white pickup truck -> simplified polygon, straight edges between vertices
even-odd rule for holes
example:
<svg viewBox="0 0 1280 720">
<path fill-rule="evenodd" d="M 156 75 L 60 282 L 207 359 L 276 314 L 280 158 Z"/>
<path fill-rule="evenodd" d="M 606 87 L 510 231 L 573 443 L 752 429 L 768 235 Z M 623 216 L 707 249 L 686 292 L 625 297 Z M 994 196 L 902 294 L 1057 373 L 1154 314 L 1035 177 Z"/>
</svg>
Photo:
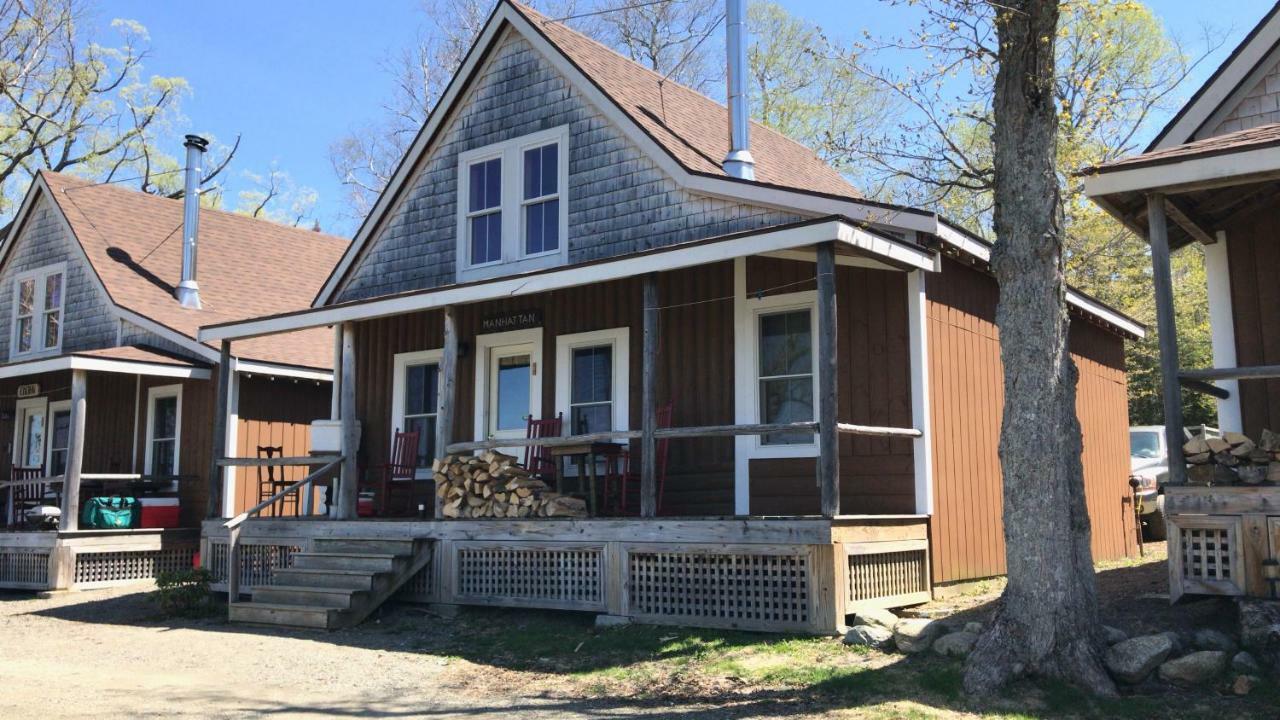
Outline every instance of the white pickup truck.
<svg viewBox="0 0 1280 720">
<path fill-rule="evenodd" d="M 1136 492 L 1145 529 L 1144 536 L 1151 540 L 1165 540 L 1164 506 L 1163 487 L 1168 477 L 1168 453 L 1163 426 L 1131 426 L 1130 431 L 1131 481 L 1136 481 Z M 1198 435 L 1206 437 L 1221 437 L 1219 429 L 1204 426 L 1184 427 L 1184 438 L 1189 439 Z"/>
</svg>

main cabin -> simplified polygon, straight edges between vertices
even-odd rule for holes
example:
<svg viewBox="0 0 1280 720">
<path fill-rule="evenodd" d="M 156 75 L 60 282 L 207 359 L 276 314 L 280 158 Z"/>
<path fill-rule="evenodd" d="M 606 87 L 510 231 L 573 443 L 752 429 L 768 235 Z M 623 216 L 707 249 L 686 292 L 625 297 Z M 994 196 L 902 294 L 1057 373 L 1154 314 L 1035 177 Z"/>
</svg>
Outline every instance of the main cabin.
<svg viewBox="0 0 1280 720">
<path fill-rule="evenodd" d="M 199 543 L 199 523 L 210 513 L 235 513 L 260 501 L 263 487 L 296 477 L 249 471 L 214 468 L 214 428 L 225 427 L 226 453 L 254 455 L 266 448 L 277 454 L 304 455 L 309 451 L 308 423 L 329 411 L 333 334 L 324 327 L 240 345 L 232 357 L 195 338 L 200 324 L 306 306 L 348 243 L 338 238 L 196 206 L 194 192 L 186 202 L 44 171 L 35 177 L 0 249 L 0 435 L 8 444 L 0 462 L 0 588 L 78 588 L 153 578 L 158 571 L 190 568 Z M 86 505 L 117 496 L 137 499 L 142 505 L 125 527 L 107 529 L 81 518 Z M 188 146 L 196 168 L 204 145 L 196 137 Z M 199 294 L 195 303 L 178 298 L 180 287 Z M 228 402 L 217 401 L 220 386 Z"/>
<path fill-rule="evenodd" d="M 228 347 L 306 328 L 338 326 L 342 344 L 336 408 L 342 438 L 315 479 L 341 468 L 332 519 L 302 522 L 245 516 L 206 523 L 207 556 L 236 599 L 251 589 L 254 601 L 232 604 L 232 619 L 326 626 L 356 621 L 400 583 L 435 602 L 570 608 L 658 622 L 833 631 L 858 602 L 892 606 L 928 600 L 935 585 L 1000 575 L 1004 571 L 997 448 L 1002 386 L 989 245 L 932 213 L 869 201 L 809 150 L 761 124 L 725 121 L 745 111 L 732 81 L 730 110 L 519 4 L 501 1 L 373 210 L 308 310 L 204 327 L 199 337 Z M 1095 556 L 1120 557 L 1134 549 L 1133 508 L 1129 505 L 1124 341 L 1145 331 L 1134 321 L 1073 290 L 1068 296 Z M 324 573 L 358 564 L 350 555 L 388 553 L 388 565 L 340 593 L 316 588 L 338 582 Z M 532 493 L 566 494 L 578 502 L 521 503 L 512 484 L 485 486 L 502 473 L 537 476 Z M 495 448 L 527 466 L 513 471 Z"/>
</svg>

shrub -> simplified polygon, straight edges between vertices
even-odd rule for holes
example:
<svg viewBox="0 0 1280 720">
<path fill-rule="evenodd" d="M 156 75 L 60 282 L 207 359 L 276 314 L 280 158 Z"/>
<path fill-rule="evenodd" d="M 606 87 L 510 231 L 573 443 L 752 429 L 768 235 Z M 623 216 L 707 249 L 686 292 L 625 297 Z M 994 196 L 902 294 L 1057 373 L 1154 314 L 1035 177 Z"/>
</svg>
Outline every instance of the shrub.
<svg viewBox="0 0 1280 720">
<path fill-rule="evenodd" d="M 201 568 L 194 568 L 160 573 L 156 579 L 157 590 L 154 594 L 154 601 L 167 616 L 200 617 L 211 614 L 216 609 L 210 587 L 213 577 L 208 570 Z"/>
</svg>

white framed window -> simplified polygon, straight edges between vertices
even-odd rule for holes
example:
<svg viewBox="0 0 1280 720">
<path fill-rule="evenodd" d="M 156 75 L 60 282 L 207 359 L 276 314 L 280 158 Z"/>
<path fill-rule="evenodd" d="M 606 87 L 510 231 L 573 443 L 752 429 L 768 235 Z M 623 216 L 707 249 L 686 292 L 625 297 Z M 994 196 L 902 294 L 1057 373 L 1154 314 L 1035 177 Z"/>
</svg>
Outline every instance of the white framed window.
<svg viewBox="0 0 1280 720">
<path fill-rule="evenodd" d="M 749 381 L 738 389 L 740 401 L 748 408 L 754 423 L 780 423 L 810 421 L 816 419 L 817 378 L 816 374 L 817 338 L 814 328 L 816 317 L 816 291 L 746 299 L 741 330 L 745 341 L 738 348 L 738 361 L 750 369 Z M 817 454 L 817 433 L 778 433 L 749 437 L 752 457 L 809 457 Z"/>
<path fill-rule="evenodd" d="M 395 354 L 393 361 L 393 391 L 391 421 L 392 431 L 419 432 L 416 475 L 420 478 L 431 477 L 431 462 L 436 458 L 436 439 L 440 364 L 443 356 L 443 351 L 439 349 Z"/>
<path fill-rule="evenodd" d="M 182 386 L 177 384 L 149 388 L 147 398 L 147 426 L 144 473 L 156 477 L 177 476 L 180 470 Z"/>
<path fill-rule="evenodd" d="M 65 474 L 70 434 L 71 404 L 69 400 L 49 403 L 49 426 L 45 466 L 50 477 Z"/>
<path fill-rule="evenodd" d="M 542 376 L 540 372 L 542 357 L 542 328 L 477 335 L 475 341 L 476 364 L 474 429 L 476 439 L 523 438 L 527 433 L 527 417 L 542 418 Z M 523 455 L 523 447 L 501 450 L 519 457 Z"/>
<path fill-rule="evenodd" d="M 10 351 L 11 357 L 40 353 L 57 353 L 61 347 L 64 315 L 66 263 L 60 263 L 17 274 L 14 281 L 12 329 Z"/>
<path fill-rule="evenodd" d="M 30 468 L 40 468 L 45 457 L 46 440 L 47 434 L 48 402 L 46 397 L 16 399 L 15 406 L 14 438 L 12 462 L 15 467 Z"/>
<path fill-rule="evenodd" d="M 569 129 L 566 125 L 461 153 L 458 160 L 457 207 L 457 275 L 459 281 L 480 279 L 562 264 L 567 261 L 568 203 L 567 195 Z"/>
<path fill-rule="evenodd" d="M 629 328 L 623 327 L 556 337 L 556 412 L 564 415 L 564 434 L 569 435 L 629 429 L 629 389 L 630 349 Z"/>
</svg>

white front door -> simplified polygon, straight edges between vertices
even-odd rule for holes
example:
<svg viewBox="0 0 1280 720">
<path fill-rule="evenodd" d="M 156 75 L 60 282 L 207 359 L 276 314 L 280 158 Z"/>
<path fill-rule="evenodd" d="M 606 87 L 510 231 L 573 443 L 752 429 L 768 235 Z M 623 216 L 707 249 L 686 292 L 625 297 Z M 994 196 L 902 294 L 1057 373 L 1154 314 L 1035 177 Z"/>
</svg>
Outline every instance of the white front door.
<svg viewBox="0 0 1280 720">
<path fill-rule="evenodd" d="M 35 468 L 44 466 L 48 407 L 47 398 L 31 398 L 17 401 L 15 411 L 15 436 L 13 462 L 14 467 Z"/>
<path fill-rule="evenodd" d="M 542 418 L 541 388 L 542 356 L 541 329 L 477 336 L 476 434 L 478 439 L 525 438 L 527 430 L 527 418 Z M 523 447 L 508 447 L 500 450 L 523 459 Z"/>
</svg>

